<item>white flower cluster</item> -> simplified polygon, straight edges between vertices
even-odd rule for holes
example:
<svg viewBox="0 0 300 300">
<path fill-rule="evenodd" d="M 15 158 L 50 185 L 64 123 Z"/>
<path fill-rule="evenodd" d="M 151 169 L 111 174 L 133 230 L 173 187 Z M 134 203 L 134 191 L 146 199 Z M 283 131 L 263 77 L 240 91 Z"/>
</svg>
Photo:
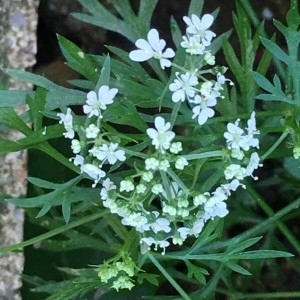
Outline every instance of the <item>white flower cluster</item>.
<svg viewBox="0 0 300 300">
<path fill-rule="evenodd" d="M 125 179 L 106 172 L 110 168 L 103 168 L 104 164 L 113 165 L 126 161 L 125 153 L 119 146 L 113 133 L 105 131 L 101 126 L 104 117 L 103 113 L 113 102 L 118 90 L 104 85 L 96 92 L 92 91 L 87 94 L 87 102 L 82 108 L 87 120 L 84 126 L 74 125 L 73 114 L 69 107 L 66 114 L 58 114 L 66 130 L 64 136 L 72 140 L 71 147 L 74 154 L 74 164 L 81 167 L 81 171 L 94 180 L 93 188 L 100 182 L 102 186 L 100 194 L 103 204 L 111 213 L 119 215 L 123 225 L 134 227 L 139 234 L 142 253 L 153 247 L 156 251 L 160 247 L 163 254 L 170 244 L 181 245 L 190 236 L 199 236 L 206 222 L 217 217 L 222 218 L 228 214 L 226 200 L 239 187 L 245 187 L 242 182 L 245 177 L 257 178 L 252 174 L 260 165 L 258 152 L 252 150 L 259 148 L 258 132 L 256 128 L 255 113 L 252 113 L 246 128 L 241 128 L 239 119 L 234 123 L 227 124 L 227 130 L 224 134 L 228 154 L 221 183 L 210 191 L 204 191 L 198 186 L 191 188 L 187 187 L 186 174 L 193 174 L 195 164 L 189 162 L 190 156 L 184 154 L 183 144 L 178 140 L 170 122 L 160 116 L 154 117 L 154 127 L 146 130 L 146 142 L 150 146 L 143 153 L 134 157 L 134 161 L 128 161 L 128 175 Z M 198 124 L 203 125 L 215 114 L 214 107 L 227 80 L 222 74 L 211 69 L 203 70 L 203 66 L 214 65 L 214 58 L 208 48 L 215 34 L 209 29 L 213 21 L 213 16 L 206 14 L 201 19 L 195 15 L 183 18 L 188 28 L 181 44 L 188 55 L 197 55 L 197 65 L 182 73 L 176 73 L 176 79 L 169 86 L 174 104 L 186 101 L 192 107 L 193 119 L 197 118 Z M 160 39 L 156 29 L 150 29 L 146 40 L 140 39 L 136 42 L 137 49 L 128 54 L 132 60 L 140 62 L 153 58 L 159 60 L 162 69 L 173 65 L 169 59 L 175 56 L 175 52 L 168 47 L 165 51 L 166 42 Z M 120 278 L 116 288 L 123 286 L 132 287 L 129 272 Z M 108 270 L 106 276 L 104 270 L 102 274 L 104 282 L 117 275 Z M 206 73 L 215 74 L 217 80 L 207 80 L 202 76 Z"/>
<path fill-rule="evenodd" d="M 208 49 L 211 44 L 212 39 L 217 35 L 209 29 L 214 20 L 213 16 L 209 14 L 205 14 L 201 19 L 193 13 L 190 19 L 186 15 L 183 19 L 187 26 L 186 31 L 186 36 L 183 36 L 183 40 L 180 45 L 183 47 L 188 55 L 195 55 L 199 56 L 198 62 L 202 62 L 198 65 L 193 67 L 189 66 L 185 73 L 175 72 L 176 79 L 169 85 L 169 89 L 172 93 L 172 100 L 174 103 L 187 101 L 192 108 L 192 119 L 197 119 L 198 124 L 202 125 L 206 123 L 208 119 L 214 116 L 215 112 L 213 108 L 217 103 L 217 98 L 221 98 L 221 92 L 226 81 L 232 82 L 224 77 L 219 71 L 216 75 L 216 80 L 209 80 L 204 78 L 202 74 L 209 73 L 216 73 L 211 69 L 199 72 L 199 68 L 207 65 L 211 66 L 215 65 L 215 58 Z M 156 29 L 151 29 L 148 34 L 148 41 L 141 39 L 137 40 L 136 45 L 139 49 L 131 51 L 129 55 L 131 60 L 139 62 L 148 60 L 152 58 L 158 59 L 162 68 L 169 67 L 173 64 L 168 58 L 173 58 L 176 54 L 170 47 L 163 52 L 166 45 L 166 41 L 159 39 L 159 35 Z M 204 82 L 197 81 L 199 76 Z"/>
<path fill-rule="evenodd" d="M 104 133 L 100 125 L 103 111 L 107 109 L 107 105 L 112 104 L 118 91 L 115 87 L 111 89 L 108 86 L 104 85 L 99 88 L 97 93 L 94 91 L 90 91 L 87 95 L 86 103 L 83 107 L 84 114 L 87 115 L 88 124 L 85 124 L 85 127 L 77 126 L 74 122 L 73 114 L 70 108 L 68 108 L 66 114 L 59 113 L 60 123 L 64 124 L 66 132 L 64 134 L 65 137 L 71 139 L 71 148 L 75 156 L 72 160 L 76 166 L 80 166 L 81 172 L 86 174 L 94 180 L 93 188 L 98 182 L 106 176 L 106 172 L 102 168 L 104 164 L 114 165 L 118 161 L 124 162 L 126 158 L 123 150 L 118 149 L 119 145 L 103 138 L 104 137 Z M 75 136 L 75 132 L 77 132 L 79 139 L 74 138 Z"/>
<path fill-rule="evenodd" d="M 257 181 L 257 178 L 252 175 L 254 171 L 259 167 L 262 166 L 259 162 L 259 156 L 257 152 L 252 152 L 250 158 L 244 155 L 247 153 L 253 148 L 259 148 L 259 140 L 255 136 L 259 134 L 259 132 L 256 128 L 255 112 L 252 112 L 251 116 L 247 123 L 246 132 L 241 128 L 239 126 L 239 119 L 234 123 L 227 124 L 227 130 L 224 134 L 230 154 L 231 158 L 237 162 L 229 165 L 224 171 L 225 177 L 228 180 L 235 178 L 242 181 L 245 177 L 250 176 Z"/>
<path fill-rule="evenodd" d="M 247 126 L 246 131 L 239 127 L 239 120 L 234 124 L 230 123 L 227 125 L 228 131 L 224 134 L 230 154 L 231 161 L 237 161 L 228 165 L 224 171 L 224 182 L 212 192 L 199 193 L 195 190 L 189 190 L 179 179 L 181 170 L 188 166 L 188 162 L 184 155 L 177 155 L 183 150 L 181 142 L 174 142 L 175 134 L 171 129 L 171 124 L 160 117 L 156 117 L 154 123 L 156 127 L 147 129 L 147 133 L 156 151 L 145 160 L 144 169 L 138 169 L 135 174 L 121 181 L 118 188 L 108 177 L 103 183 L 103 187 L 101 191 L 101 198 L 105 207 L 122 218 L 122 224 L 134 227 L 142 236 L 140 240 L 142 253 L 154 246 L 154 250 L 162 248 L 162 254 L 171 243 L 180 245 L 190 236 L 199 236 L 206 222 L 217 217 L 224 218 L 228 213 L 226 202 L 232 191 L 236 191 L 239 186 L 245 187 L 241 181 L 247 176 L 252 176 L 254 170 L 261 166 L 257 152 L 249 153 L 252 148 L 258 148 L 259 142 L 256 136 L 260 132 L 256 129 L 255 120 L 255 115 L 253 112 Z M 243 153 L 242 157 L 236 157 L 236 152 Z"/>
</svg>

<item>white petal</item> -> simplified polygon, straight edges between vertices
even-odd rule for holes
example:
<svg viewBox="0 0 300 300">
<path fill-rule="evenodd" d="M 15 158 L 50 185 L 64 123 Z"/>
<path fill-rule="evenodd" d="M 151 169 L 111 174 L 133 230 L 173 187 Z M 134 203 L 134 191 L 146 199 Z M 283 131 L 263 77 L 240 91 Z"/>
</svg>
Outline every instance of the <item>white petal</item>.
<svg viewBox="0 0 300 300">
<path fill-rule="evenodd" d="M 171 62 L 170 60 L 163 58 L 161 59 L 160 60 L 160 65 L 163 70 L 166 68 L 164 67 L 170 67 L 172 63 Z"/>
<path fill-rule="evenodd" d="M 147 52 L 152 52 L 153 50 L 151 46 L 148 42 L 149 41 L 147 41 L 143 39 L 138 39 L 135 43 L 136 47 Z"/>
<path fill-rule="evenodd" d="M 173 58 L 175 55 L 175 51 L 174 53 L 173 49 L 169 48 L 167 48 L 163 54 L 163 57 L 166 58 Z"/>
<path fill-rule="evenodd" d="M 135 51 L 131 51 L 129 54 L 130 59 L 137 62 L 143 62 L 148 60 L 153 57 L 153 51 L 152 53 L 148 52 L 146 52 L 143 50 L 133 50 Z"/>
<path fill-rule="evenodd" d="M 193 26 L 192 22 L 190 18 L 186 16 L 184 16 L 183 19 L 185 23 L 189 26 Z"/>
<path fill-rule="evenodd" d="M 185 95 L 184 91 L 180 89 L 180 90 L 175 91 L 172 96 L 172 101 L 176 103 L 180 101 L 182 101 L 182 103 L 185 99 Z"/>
<path fill-rule="evenodd" d="M 98 99 L 97 100 L 97 95 L 94 91 L 90 91 L 89 93 L 88 91 L 87 97 L 87 101 L 86 101 L 88 104 L 96 102 Z"/>
<path fill-rule="evenodd" d="M 202 25 L 200 19 L 197 15 L 193 14 L 192 13 L 191 19 L 193 24 L 198 30 L 201 29 L 202 29 Z"/>
<path fill-rule="evenodd" d="M 214 20 L 214 17 L 213 16 L 209 14 L 204 14 L 201 20 L 201 21 L 203 28 L 204 29 L 208 29 L 212 24 Z"/>
<path fill-rule="evenodd" d="M 166 44 L 166 43 L 162 38 L 160 41 L 159 37 L 159 34 L 157 30 L 155 29 L 151 29 L 148 34 L 147 36 L 150 46 L 156 51 L 162 51 L 164 48 Z"/>
</svg>

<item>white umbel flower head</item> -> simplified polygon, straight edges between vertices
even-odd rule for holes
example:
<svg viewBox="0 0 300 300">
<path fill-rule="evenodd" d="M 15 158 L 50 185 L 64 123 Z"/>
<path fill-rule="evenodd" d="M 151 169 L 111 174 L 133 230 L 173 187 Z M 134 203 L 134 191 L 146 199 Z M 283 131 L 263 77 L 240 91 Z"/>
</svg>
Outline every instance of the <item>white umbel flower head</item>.
<svg viewBox="0 0 300 300">
<path fill-rule="evenodd" d="M 156 149 L 158 149 L 163 153 L 165 153 L 165 150 L 169 149 L 171 142 L 174 138 L 175 137 L 175 133 L 174 132 L 169 130 L 171 126 L 170 122 L 165 122 L 165 120 L 161 117 L 159 116 L 155 118 L 154 124 L 156 129 L 150 128 L 147 129 L 147 133 L 148 135 L 152 140 L 152 145 L 154 145 Z"/>
<path fill-rule="evenodd" d="M 88 118 L 95 116 L 102 118 L 102 116 L 101 111 L 105 110 L 109 104 L 113 103 L 115 97 L 118 91 L 119 90 L 115 88 L 109 89 L 108 85 L 104 85 L 99 88 L 98 94 L 94 91 L 90 91 L 87 95 L 87 99 L 86 103 L 83 107 L 84 113 L 88 115 Z"/>
<path fill-rule="evenodd" d="M 134 50 L 130 52 L 129 56 L 131 60 L 138 62 L 143 62 L 148 60 L 152 58 L 158 59 L 160 63 L 161 68 L 164 69 L 171 66 L 171 62 L 168 58 L 172 58 L 175 56 L 175 52 L 170 48 L 168 48 L 164 51 L 166 44 L 165 40 L 159 38 L 159 32 L 155 29 L 151 29 L 147 36 L 147 40 L 142 39 L 138 39 L 135 44 L 138 50 Z"/>
<path fill-rule="evenodd" d="M 209 14 L 205 14 L 201 19 L 196 15 L 192 13 L 191 18 L 190 18 L 186 16 L 182 18 L 187 25 L 188 26 L 186 30 L 188 33 L 193 35 L 199 38 L 199 41 L 206 47 L 210 45 L 211 43 L 212 38 L 216 36 L 217 35 L 213 32 L 209 30 L 207 30 L 212 24 L 214 20 L 213 16 Z"/>
</svg>

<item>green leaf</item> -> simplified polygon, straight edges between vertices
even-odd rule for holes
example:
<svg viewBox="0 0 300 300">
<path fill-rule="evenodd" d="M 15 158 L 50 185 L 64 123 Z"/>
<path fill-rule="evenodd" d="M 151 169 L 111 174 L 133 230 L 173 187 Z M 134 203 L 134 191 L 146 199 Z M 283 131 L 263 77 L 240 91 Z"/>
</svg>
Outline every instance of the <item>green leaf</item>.
<svg viewBox="0 0 300 300">
<path fill-rule="evenodd" d="M 267 259 L 283 257 L 293 257 L 294 255 L 287 252 L 282 251 L 270 250 L 255 250 L 251 251 L 248 251 L 240 253 L 231 254 L 227 255 L 224 255 L 225 261 L 229 259 L 251 259 L 249 260 L 258 259 Z"/>
<path fill-rule="evenodd" d="M 9 140 L 0 138 L 0 154 L 2 154 L 6 153 L 19 151 L 27 148 L 26 145 L 21 145 L 14 141 Z"/>
<path fill-rule="evenodd" d="M 47 189 L 59 189 L 64 184 L 60 184 L 54 183 L 49 181 L 34 177 L 30 177 L 30 176 L 26 178 L 30 183 L 36 186 Z"/>
<path fill-rule="evenodd" d="M 35 147 L 37 144 L 48 141 L 48 140 L 56 138 L 61 137 L 64 131 L 63 125 L 57 124 L 56 125 L 52 125 L 32 132 L 28 134 L 26 138 L 18 140 L 17 143 L 18 143 L 25 146 L 25 148 Z"/>
<path fill-rule="evenodd" d="M 107 55 L 102 67 L 100 76 L 95 88 L 95 89 L 97 92 L 102 85 L 106 85 L 109 86 L 110 78 L 111 65 L 110 62 L 110 57 L 111 56 Z"/>
<path fill-rule="evenodd" d="M 5 72 L 10 76 L 21 81 L 27 82 L 44 88 L 47 90 L 55 90 L 65 92 L 70 90 L 70 89 L 63 87 L 60 86 L 40 75 L 34 74 L 23 70 L 11 69 L 5 69 Z"/>
<path fill-rule="evenodd" d="M 180 44 L 182 41 L 182 35 L 183 35 L 178 24 L 178 23 L 173 16 L 171 16 L 170 25 L 172 37 L 173 41 L 176 46 L 176 48 L 179 48 Z"/>
<path fill-rule="evenodd" d="M 138 113 L 136 107 L 129 99 L 125 98 L 124 99 L 117 101 L 110 105 L 108 109 L 103 113 L 105 120 L 116 124 L 129 125 L 138 129 L 143 132 L 147 129 L 147 125 L 142 119 Z"/>
<path fill-rule="evenodd" d="M 259 95 L 255 98 L 265 100 L 271 100 L 280 101 L 292 104 L 294 104 L 294 100 L 293 102 L 292 99 L 285 95 L 285 94 L 281 89 L 280 87 L 272 85 L 264 76 L 256 72 L 253 72 L 253 77 L 257 84 L 262 88 L 270 93 L 270 95 L 266 94 Z M 278 80 L 275 75 L 274 80 L 279 85 Z"/>
<path fill-rule="evenodd" d="M 185 263 L 188 269 L 188 272 L 187 277 L 191 279 L 193 277 L 202 284 L 204 285 L 206 284 L 206 280 L 205 275 L 209 275 L 208 271 L 207 270 L 200 267 L 196 266 L 190 262 L 189 261 L 185 261 Z"/>
<path fill-rule="evenodd" d="M 144 27 L 144 33 L 145 35 L 148 31 L 150 27 L 150 23 L 153 13 L 154 10 L 157 4 L 158 0 L 150 0 L 152 1 L 146 0 L 141 0 L 140 3 L 140 5 L 138 13 L 138 20 L 142 20 L 141 24 L 142 23 Z"/>
<path fill-rule="evenodd" d="M 26 104 L 26 97 L 28 96 L 32 98 L 34 98 L 35 94 L 35 92 L 31 91 L 27 90 L 29 91 L 23 90 L 25 91 L 17 90 L 0 90 L 0 108 L 3 107 L 17 107 L 15 106 Z"/>
<path fill-rule="evenodd" d="M 46 194 L 30 198 L 8 198 L 7 200 L 8 202 L 23 208 L 38 207 L 44 206 L 46 204 L 54 205 L 58 205 L 62 204 L 63 198 L 66 193 L 78 182 L 81 177 L 79 176 L 63 184 L 58 188 L 51 192 Z"/>
<path fill-rule="evenodd" d="M 32 132 L 31 130 L 21 118 L 20 118 L 12 107 L 3 107 L 1 108 L 0 109 L 0 122 L 3 123 L 13 129 L 15 129 L 26 135 L 31 133 Z"/>
<path fill-rule="evenodd" d="M 68 222 L 69 224 L 71 213 L 71 197 L 69 193 L 67 193 L 66 195 L 65 193 L 62 203 L 62 209 L 63 217 L 67 225 Z"/>
<path fill-rule="evenodd" d="M 97 65 L 93 62 L 90 56 L 85 54 L 80 48 L 73 43 L 62 36 L 61 35 L 57 35 L 58 41 L 59 41 L 59 45 L 64 56 L 67 60 L 68 61 L 68 65 L 76 71 L 83 75 L 86 78 L 95 83 L 96 83 L 99 77 L 99 72 L 95 69 L 97 69 Z"/>
<path fill-rule="evenodd" d="M 230 244 L 228 248 L 229 253 L 234 253 L 242 251 L 247 248 L 250 247 L 258 242 L 262 237 L 254 237 L 256 238 L 252 238 L 245 241 L 243 241 L 237 244 Z"/>
<path fill-rule="evenodd" d="M 49 212 L 52 206 L 50 203 L 47 203 L 43 205 L 43 206 L 37 215 L 36 218 L 39 218 L 43 216 Z"/>
<path fill-rule="evenodd" d="M 191 14 L 201 15 L 202 13 L 203 6 L 204 4 L 204 0 L 191 0 L 189 8 L 188 15 L 190 18 Z"/>
<path fill-rule="evenodd" d="M 231 262 L 224 262 L 224 265 L 229 268 L 235 272 L 239 273 L 243 275 L 251 275 L 251 273 L 247 270 L 241 266 L 235 263 Z"/>
<path fill-rule="evenodd" d="M 30 112 L 31 120 L 33 124 L 33 128 L 35 131 L 42 128 L 43 115 L 42 112 L 44 109 L 46 101 L 46 90 L 40 87 L 37 87 L 34 99 L 29 96 L 28 95 L 26 101 L 29 106 L 30 110 Z"/>
<path fill-rule="evenodd" d="M 270 40 L 265 38 L 261 37 L 261 41 L 262 43 L 268 51 L 272 53 L 272 55 L 276 57 L 278 59 L 282 61 L 286 64 L 288 64 L 289 58 L 288 56 L 277 44 Z"/>
<path fill-rule="evenodd" d="M 80 4 L 87 9 L 90 15 L 81 13 L 72 13 L 72 16 L 84 22 L 86 22 L 108 30 L 116 32 L 123 35 L 131 41 L 135 41 L 137 36 L 128 25 L 129 20 L 123 21 L 118 18 L 111 13 L 101 4 L 96 0 L 79 0 Z"/>
</svg>

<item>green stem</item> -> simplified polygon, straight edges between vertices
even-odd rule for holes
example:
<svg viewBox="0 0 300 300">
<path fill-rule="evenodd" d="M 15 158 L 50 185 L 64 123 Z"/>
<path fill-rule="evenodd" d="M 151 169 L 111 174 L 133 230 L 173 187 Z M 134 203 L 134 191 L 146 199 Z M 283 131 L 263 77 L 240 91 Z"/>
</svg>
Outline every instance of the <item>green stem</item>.
<svg viewBox="0 0 300 300">
<path fill-rule="evenodd" d="M 176 119 L 178 115 L 179 110 L 181 105 L 181 101 L 180 101 L 174 105 L 171 115 L 170 121 L 172 128 L 175 125 Z"/>
<path fill-rule="evenodd" d="M 289 133 L 288 131 L 284 131 L 277 141 L 264 153 L 265 154 L 261 156 L 261 161 L 265 160 L 281 143 L 288 135 Z"/>
<path fill-rule="evenodd" d="M 152 262 L 159 270 L 165 277 L 170 283 L 178 292 L 182 297 L 185 300 L 191 300 L 191 299 L 187 293 L 186 295 L 186 293 L 172 277 L 166 270 L 158 261 L 156 258 L 149 253 L 148 256 L 149 258 Z"/>
<path fill-rule="evenodd" d="M 23 242 L 8 246 L 2 247 L 0 249 L 0 255 L 1 255 L 7 252 L 18 250 L 25 247 L 42 241 L 71 229 L 90 222 L 100 218 L 104 216 L 104 215 L 108 213 L 102 211 L 101 213 L 97 213 L 80 219 L 71 223 L 67 224 L 55 229 L 28 240 L 27 240 Z"/>
<path fill-rule="evenodd" d="M 274 216 L 274 212 L 271 207 L 267 205 L 263 198 L 253 187 L 253 186 L 246 182 L 247 191 L 249 192 L 252 197 L 256 200 L 259 205 L 268 216 L 269 217 L 270 217 Z M 279 229 L 299 254 L 300 254 L 300 244 L 298 240 L 283 222 L 279 220 L 274 221 Z"/>
</svg>

